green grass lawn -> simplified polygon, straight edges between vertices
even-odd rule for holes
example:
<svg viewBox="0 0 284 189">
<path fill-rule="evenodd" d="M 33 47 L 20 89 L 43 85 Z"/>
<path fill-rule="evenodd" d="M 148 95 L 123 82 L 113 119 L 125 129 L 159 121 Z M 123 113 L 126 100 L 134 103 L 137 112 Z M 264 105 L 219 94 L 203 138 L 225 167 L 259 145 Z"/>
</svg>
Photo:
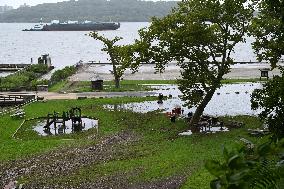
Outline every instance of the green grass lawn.
<svg viewBox="0 0 284 189">
<path fill-rule="evenodd" d="M 90 130 L 82 133 L 58 136 L 45 137 L 41 137 L 35 134 L 31 129 L 31 125 L 27 125 L 15 135 L 22 140 L 16 140 L 11 137 L 21 123 L 21 120 L 13 120 L 7 116 L 0 118 L 0 162 L 8 162 L 20 159 L 24 159 L 38 155 L 59 148 L 70 148 L 87 146 L 98 142 L 101 138 L 124 131 L 131 131 L 137 136 L 137 140 L 125 146 L 118 146 L 117 151 L 117 157 L 111 160 L 105 162 L 101 162 L 80 168 L 68 175 L 68 178 L 64 175 L 51 179 L 49 182 L 60 184 L 66 182 L 66 179 L 70 180 L 71 184 L 75 186 L 79 184 L 82 180 L 87 181 L 93 181 L 106 176 L 114 176 L 122 174 L 132 183 L 149 182 L 175 176 L 181 176 L 186 178 L 182 188 L 209 188 L 209 184 L 212 177 L 204 168 L 204 162 L 209 159 L 220 159 L 222 154 L 222 146 L 233 148 L 240 143 L 239 139 L 243 137 L 257 143 L 261 141 L 256 138 L 252 138 L 247 135 L 247 128 L 258 128 L 261 124 L 258 118 L 245 116 L 231 117 L 222 118 L 226 121 L 229 119 L 245 122 L 245 127 L 241 129 L 236 129 L 229 132 L 206 135 L 178 136 L 178 133 L 187 130 L 187 123 L 183 120 L 179 120 L 175 123 L 171 123 L 165 115 L 155 112 L 144 114 L 135 113 L 127 111 L 112 111 L 106 110 L 101 107 L 104 104 L 117 104 L 131 102 L 138 102 L 146 100 L 146 98 L 115 98 L 113 99 L 62 100 L 58 101 L 38 102 L 28 106 L 25 108 L 27 119 L 45 115 L 54 111 L 61 112 L 75 106 L 81 107 L 83 111 L 83 115 L 93 116 L 99 118 L 99 137 L 95 140 L 90 140 L 88 137 L 94 134 L 95 130 Z M 25 178 L 20 179 L 27 182 L 32 180 Z M 61 140 L 63 139 L 74 139 L 72 140 Z"/>
<path fill-rule="evenodd" d="M 115 88 L 114 82 L 112 81 L 104 81 L 104 92 L 114 92 L 133 91 L 148 91 L 152 90 L 149 86 L 145 86 L 145 85 L 156 84 L 176 84 L 176 81 L 172 80 L 122 80 L 121 82 L 121 86 L 119 89 Z M 91 87 L 91 82 L 87 81 L 73 82 L 66 81 L 62 81 L 50 87 L 49 90 L 51 92 L 57 92 L 61 91 L 70 92 L 89 92 L 94 91 Z"/>
<path fill-rule="evenodd" d="M 146 85 L 163 84 L 177 84 L 177 80 L 122 80 L 121 82 L 121 86 L 119 89 L 115 88 L 114 82 L 112 81 L 105 81 L 104 84 L 104 92 L 114 92 L 133 91 L 149 91 L 154 90 L 148 86 Z M 74 82 L 66 81 L 62 81 L 50 87 L 49 90 L 51 92 L 58 92 L 62 91 L 69 92 L 73 92 L 77 93 L 82 92 L 89 92 L 94 91 L 91 87 L 91 82 L 87 81 Z M 221 84 L 232 84 L 236 83 L 253 82 L 259 82 L 261 81 L 258 78 L 254 79 L 224 79 Z"/>
</svg>

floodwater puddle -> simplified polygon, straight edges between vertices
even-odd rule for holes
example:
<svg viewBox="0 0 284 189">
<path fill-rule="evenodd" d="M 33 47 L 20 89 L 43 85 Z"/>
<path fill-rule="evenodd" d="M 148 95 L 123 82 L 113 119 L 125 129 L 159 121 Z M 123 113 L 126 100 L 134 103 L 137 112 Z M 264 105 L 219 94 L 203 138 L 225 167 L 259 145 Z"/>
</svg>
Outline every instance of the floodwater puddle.
<svg viewBox="0 0 284 189">
<path fill-rule="evenodd" d="M 189 136 L 195 133 L 210 134 L 216 133 L 219 132 L 227 132 L 230 130 L 226 127 L 211 127 L 208 129 L 203 129 L 197 130 L 193 131 L 195 130 L 189 130 L 178 134 L 181 136 Z"/>
<path fill-rule="evenodd" d="M 35 131 L 40 135 L 43 136 L 60 135 L 64 134 L 68 134 L 85 131 L 90 129 L 94 128 L 98 129 L 98 120 L 86 118 L 82 118 L 82 124 L 72 124 L 72 120 L 71 119 L 66 121 L 65 124 L 61 123 L 52 124 L 48 127 L 46 127 L 47 123 L 47 120 L 37 122 L 33 129 Z"/>
<path fill-rule="evenodd" d="M 224 85 L 219 89 L 215 93 L 212 99 L 209 103 L 205 109 L 204 114 L 212 116 L 226 116 L 249 115 L 256 115 L 260 112 L 251 109 L 251 103 L 250 101 L 252 92 L 256 89 L 262 88 L 262 83 L 245 83 L 243 84 L 232 84 Z M 139 113 L 145 113 L 159 110 L 164 113 L 171 112 L 174 108 L 181 107 L 183 110 L 183 115 L 186 116 L 190 112 L 194 112 L 196 108 L 187 108 L 184 101 L 181 98 L 182 93 L 181 92 L 176 85 L 151 85 L 154 89 L 156 96 L 162 94 L 167 97 L 171 97 L 164 100 L 162 104 L 157 103 L 157 101 L 147 101 L 139 103 L 130 103 L 115 105 L 105 105 L 104 107 L 105 109 L 122 111 L 123 110 L 128 110 Z"/>
</svg>

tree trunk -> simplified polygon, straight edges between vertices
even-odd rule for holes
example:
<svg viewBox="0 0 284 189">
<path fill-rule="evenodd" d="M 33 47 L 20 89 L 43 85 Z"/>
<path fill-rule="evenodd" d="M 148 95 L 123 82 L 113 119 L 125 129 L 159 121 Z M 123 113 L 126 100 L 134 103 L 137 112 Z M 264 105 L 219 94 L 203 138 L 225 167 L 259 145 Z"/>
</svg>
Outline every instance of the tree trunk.
<svg viewBox="0 0 284 189">
<path fill-rule="evenodd" d="M 120 88 L 120 76 L 119 78 L 117 71 L 116 64 L 113 60 L 112 62 L 113 68 L 113 73 L 115 81 L 115 88 Z"/>
<path fill-rule="evenodd" d="M 200 118 L 201 117 L 203 113 L 205 108 L 212 98 L 216 90 L 216 87 L 213 87 L 205 96 L 203 100 L 199 106 L 197 108 L 193 116 L 190 121 L 189 125 L 190 127 L 199 122 Z"/>
<path fill-rule="evenodd" d="M 115 77 L 115 86 L 116 88 L 120 88 L 120 78 L 119 77 Z"/>
</svg>

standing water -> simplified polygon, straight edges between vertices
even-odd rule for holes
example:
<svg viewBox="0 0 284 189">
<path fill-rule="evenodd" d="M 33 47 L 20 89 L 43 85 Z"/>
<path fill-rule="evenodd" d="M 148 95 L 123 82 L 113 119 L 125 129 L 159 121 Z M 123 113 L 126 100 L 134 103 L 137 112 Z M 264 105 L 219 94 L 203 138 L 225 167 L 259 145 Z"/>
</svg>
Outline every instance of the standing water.
<svg viewBox="0 0 284 189">
<path fill-rule="evenodd" d="M 212 116 L 225 116 L 248 115 L 256 115 L 260 112 L 251 109 L 251 95 L 254 90 L 262 87 L 262 84 L 258 83 L 248 83 L 244 84 L 236 84 L 224 85 L 219 89 L 215 93 L 212 99 L 209 103 L 205 109 L 204 114 Z M 188 109 L 185 104 L 181 97 L 182 94 L 175 85 L 158 85 L 152 87 L 156 89 L 154 92 L 158 94 L 162 94 L 165 96 L 172 96 L 172 98 L 169 98 L 161 104 L 157 103 L 157 101 L 148 101 L 140 103 L 130 103 L 118 105 L 106 105 L 104 108 L 114 110 L 114 109 L 121 110 L 129 110 L 140 113 L 145 113 L 159 110 L 163 112 L 171 112 L 174 108 L 178 107 L 182 107 L 184 111 L 184 115 L 186 115 L 190 112 L 194 112 L 196 108 Z"/>
</svg>

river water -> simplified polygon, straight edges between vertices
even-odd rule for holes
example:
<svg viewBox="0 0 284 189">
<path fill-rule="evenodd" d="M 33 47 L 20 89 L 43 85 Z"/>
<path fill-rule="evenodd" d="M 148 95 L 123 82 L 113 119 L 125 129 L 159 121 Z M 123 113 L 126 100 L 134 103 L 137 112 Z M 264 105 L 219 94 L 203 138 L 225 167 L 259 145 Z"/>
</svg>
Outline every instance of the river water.
<svg viewBox="0 0 284 189">
<path fill-rule="evenodd" d="M 13 63 L 17 64 L 22 63 L 30 63 L 32 58 L 34 63 L 36 63 L 39 56 L 43 54 L 50 54 L 54 67 L 61 68 L 69 65 L 73 65 L 81 60 L 85 62 L 92 61 L 108 62 L 108 55 L 104 52 L 101 51 L 103 45 L 99 42 L 86 35 L 89 32 L 50 32 L 23 32 L 22 29 L 30 29 L 35 24 L 25 23 L 0 23 L 0 64 Z M 124 37 L 118 44 L 126 44 L 133 43 L 136 38 L 138 38 L 138 30 L 149 25 L 147 22 L 128 22 L 124 23 L 121 23 L 121 28 L 115 31 L 104 31 L 98 32 L 109 38 L 117 36 Z M 247 38 L 247 42 L 244 44 L 239 44 L 233 56 L 236 61 L 256 61 L 256 59 L 251 48 L 251 43 L 254 38 Z"/>
</svg>

